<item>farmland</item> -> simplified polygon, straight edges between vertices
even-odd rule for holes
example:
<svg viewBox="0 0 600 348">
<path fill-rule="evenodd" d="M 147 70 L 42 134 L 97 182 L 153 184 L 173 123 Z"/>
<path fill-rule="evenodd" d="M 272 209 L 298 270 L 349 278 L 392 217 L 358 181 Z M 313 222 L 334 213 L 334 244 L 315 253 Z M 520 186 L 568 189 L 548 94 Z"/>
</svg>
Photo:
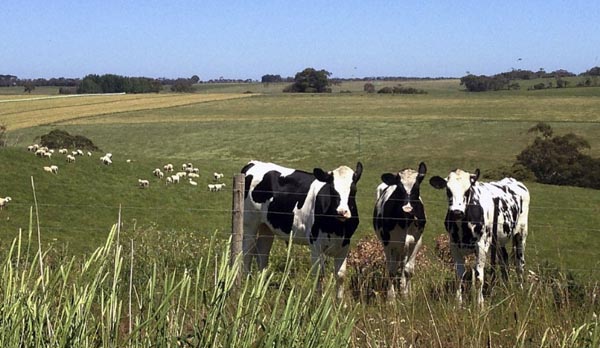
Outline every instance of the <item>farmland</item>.
<svg viewBox="0 0 600 348">
<path fill-rule="evenodd" d="M 183 246 L 186 240 L 199 243 L 215 234 L 221 243 L 229 236 L 231 213 L 231 178 L 249 159 L 258 159 L 309 170 L 316 166 L 328 169 L 362 160 L 365 170 L 359 184 L 357 200 L 362 219 L 354 241 L 373 235 L 370 218 L 380 174 L 427 162 L 428 176 L 443 175 L 453 168 L 479 169 L 493 179 L 500 168 L 512 165 L 516 156 L 534 137 L 526 131 L 541 120 L 549 123 L 557 134 L 572 132 L 590 141 L 590 156 L 600 157 L 600 88 L 573 88 L 536 91 L 509 91 L 475 94 L 461 91 L 457 80 L 400 82 L 429 91 L 424 95 L 370 95 L 362 93 L 362 82 L 344 82 L 328 95 L 293 95 L 280 93 L 282 86 L 254 84 L 204 86 L 198 94 L 123 95 L 19 100 L 41 96 L 0 95 L 0 123 L 7 125 L 8 148 L 0 149 L 0 196 L 12 196 L 11 206 L 0 212 L 0 241 L 4 249 L 22 231 L 30 228 L 30 208 L 34 206 L 32 176 L 38 205 L 43 248 L 54 249 L 58 256 L 88 254 L 103 244 L 121 209 L 124 233 L 144 246 L 147 253 L 167 259 L 177 252 L 173 245 L 203 253 L 199 245 Z M 414 343 L 418 335 L 432 329 L 428 316 L 438 313 L 440 325 L 454 323 L 460 332 L 440 328 L 445 341 L 433 335 L 422 338 L 426 347 L 447 341 L 454 347 L 463 342 L 476 347 L 475 341 L 457 338 L 472 329 L 506 344 L 519 345 L 510 338 L 519 332 L 539 347 L 546 327 L 565 328 L 571 328 L 588 319 L 587 313 L 572 313 L 563 308 L 556 309 L 545 296 L 549 293 L 531 288 L 540 298 L 540 307 L 553 313 L 532 312 L 527 306 L 526 295 L 501 292 L 490 301 L 497 304 L 497 319 L 487 312 L 483 325 L 451 311 L 451 301 L 442 301 L 429 310 L 416 300 L 400 305 L 393 318 L 412 322 L 409 327 L 389 329 L 379 307 L 359 304 L 357 330 L 352 333 L 354 346 L 362 346 L 357 337 L 375 346 L 398 345 L 400 337 Z M 600 196 L 597 190 L 526 183 L 531 191 L 530 233 L 526 255 L 529 269 L 541 270 L 556 267 L 592 282 L 598 280 L 600 237 Z M 24 149 L 39 136 L 57 128 L 92 139 L 103 151 L 69 164 L 57 154 L 51 160 L 39 159 Z M 445 195 L 424 184 L 421 191 L 428 219 L 424 242 L 433 259 L 434 237 L 444 233 Z M 190 161 L 202 171 L 198 187 L 183 184 L 168 186 L 150 175 L 153 169 L 169 162 L 177 166 Z M 414 281 L 420 298 L 433 287 L 430 278 L 438 281 L 449 274 L 429 268 Z M 207 192 L 213 171 L 224 172 L 228 191 Z M 512 318 L 512 312 L 523 315 L 527 328 L 511 322 L 509 333 L 501 332 L 503 319 Z M 304 275 L 309 257 L 306 248 L 294 247 Z M 103 166 L 98 159 L 105 151 L 114 153 L 114 166 Z M 285 259 L 285 243 L 276 243 L 277 254 L 274 264 Z M 42 172 L 42 166 L 52 164 L 60 166 L 57 176 Z M 151 179 L 150 189 L 142 190 L 137 187 L 137 178 Z M 171 240 L 151 251 L 153 241 Z M 381 82 L 378 87 L 397 82 Z"/>
</svg>

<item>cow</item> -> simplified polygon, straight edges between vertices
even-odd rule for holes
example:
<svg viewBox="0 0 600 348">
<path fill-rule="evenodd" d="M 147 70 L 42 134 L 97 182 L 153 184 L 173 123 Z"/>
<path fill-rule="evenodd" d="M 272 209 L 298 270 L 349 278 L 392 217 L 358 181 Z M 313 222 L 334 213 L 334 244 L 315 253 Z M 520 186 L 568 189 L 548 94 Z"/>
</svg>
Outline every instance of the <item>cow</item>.
<svg viewBox="0 0 600 348">
<path fill-rule="evenodd" d="M 377 188 L 377 195 L 373 215 L 373 225 L 377 236 L 383 245 L 386 260 L 387 280 L 387 300 L 394 300 L 396 292 L 394 286 L 397 279 L 397 273 L 400 272 L 400 290 L 404 298 L 410 294 L 410 281 L 414 271 L 416 256 L 421 244 L 421 237 L 425 227 L 426 219 L 424 206 L 420 197 L 420 185 L 426 174 L 427 169 L 425 163 L 421 162 L 417 171 L 407 168 L 395 174 L 389 173 L 382 174 L 381 178 L 382 182 Z"/>
<path fill-rule="evenodd" d="M 477 281 L 477 301 L 479 305 L 483 305 L 483 283 L 486 260 L 491 246 L 492 251 L 491 260 L 493 269 L 496 261 L 496 253 L 500 252 L 500 258 L 503 278 L 507 280 L 506 268 L 508 256 L 505 245 L 511 240 L 514 251 L 515 264 L 519 281 L 522 282 L 525 262 L 524 254 L 528 227 L 528 214 L 530 199 L 529 191 L 524 184 L 512 178 L 505 178 L 496 182 L 483 183 L 477 181 L 481 172 L 477 168 L 473 174 L 459 169 L 450 172 L 446 178 L 435 176 L 430 179 L 430 184 L 437 189 L 446 189 L 448 200 L 448 208 L 445 220 L 445 226 L 450 238 L 450 250 L 454 261 L 457 280 L 456 294 L 458 302 L 462 304 L 462 286 L 465 271 L 464 258 L 466 254 L 475 252 L 475 273 Z"/>
<path fill-rule="evenodd" d="M 257 161 L 251 161 L 240 171 L 245 174 L 244 211 L 244 236 L 243 240 L 244 268 L 246 272 L 250 271 L 252 260 L 256 258 L 260 271 L 267 267 L 271 247 L 275 236 L 297 244 L 310 245 L 311 259 L 313 266 L 318 262 L 323 275 L 325 256 L 333 257 L 337 286 L 337 298 L 343 298 L 343 284 L 346 271 L 346 260 L 350 245 L 350 240 L 359 223 L 358 211 L 355 199 L 357 185 L 363 170 L 362 164 L 358 161 L 355 171 L 345 165 L 327 172 L 320 168 L 314 168 L 313 173 L 287 168 L 276 164 Z"/>
</svg>

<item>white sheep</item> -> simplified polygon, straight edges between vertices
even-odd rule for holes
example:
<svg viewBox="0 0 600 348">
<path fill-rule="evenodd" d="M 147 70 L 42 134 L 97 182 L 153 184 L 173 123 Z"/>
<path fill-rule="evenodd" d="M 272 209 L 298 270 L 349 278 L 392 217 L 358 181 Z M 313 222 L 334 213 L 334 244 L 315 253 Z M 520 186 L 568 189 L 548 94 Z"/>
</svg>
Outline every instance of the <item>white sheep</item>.
<svg viewBox="0 0 600 348">
<path fill-rule="evenodd" d="M 195 173 L 189 173 L 187 174 L 188 178 L 199 178 L 200 176 L 199 174 Z"/>
<path fill-rule="evenodd" d="M 174 169 L 173 164 L 169 163 L 163 166 L 163 170 L 166 172 L 170 172 L 174 171 Z"/>
<path fill-rule="evenodd" d="M 173 183 L 179 183 L 180 181 L 180 176 L 176 175 L 173 175 L 169 177 L 171 178 Z"/>
<path fill-rule="evenodd" d="M 35 151 L 35 155 L 39 157 L 43 157 L 46 152 L 44 151 L 46 150 L 40 149 L 39 149 Z"/>
<path fill-rule="evenodd" d="M 7 207 L 8 201 L 9 203 L 12 199 L 11 197 L 7 196 L 8 197 L 0 198 L 0 210 L 2 210 L 6 205 Z"/>
<path fill-rule="evenodd" d="M 166 182 L 165 183 L 166 185 L 174 183 L 173 182 L 173 180 L 171 176 L 170 176 L 166 178 Z"/>
<path fill-rule="evenodd" d="M 177 172 L 176 175 L 180 177 L 186 177 L 187 175 L 187 173 L 185 172 Z"/>
<path fill-rule="evenodd" d="M 93 156 L 91 155 L 93 154 L 89 151 L 87 151 L 88 158 L 89 157 Z"/>
<path fill-rule="evenodd" d="M 216 188 L 214 184 L 208 184 L 207 187 L 208 185 L 208 190 L 212 192 L 212 191 L 216 191 Z"/>
<path fill-rule="evenodd" d="M 78 152 L 76 151 L 72 151 L 71 154 L 73 156 L 78 156 Z"/>
<path fill-rule="evenodd" d="M 43 154 L 44 155 L 42 156 L 50 159 L 52 157 L 52 153 L 50 152 L 46 152 Z"/>
<path fill-rule="evenodd" d="M 130 159 L 127 159 L 126 161 L 127 163 L 131 163 L 134 162 Z"/>
<path fill-rule="evenodd" d="M 51 173 L 55 173 L 53 169 L 49 166 L 44 166 L 43 169 L 45 172 Z"/>
<path fill-rule="evenodd" d="M 192 186 L 196 186 L 198 185 L 197 182 L 193 181 L 190 177 L 189 182 Z"/>
<path fill-rule="evenodd" d="M 58 170 L 58 166 L 54 165 L 51 165 L 50 167 L 53 173 L 56 174 L 57 174 Z"/>
<path fill-rule="evenodd" d="M 185 162 L 183 165 L 182 163 L 182 169 L 183 171 L 187 170 L 188 166 Z"/>
<path fill-rule="evenodd" d="M 68 163 L 76 162 L 74 161 L 76 160 L 75 156 L 74 156 L 70 154 L 69 153 L 66 157 Z"/>
<path fill-rule="evenodd" d="M 147 180 L 143 179 L 138 179 L 138 183 L 140 188 L 148 188 L 150 184 L 151 183 Z"/>
<path fill-rule="evenodd" d="M 101 160 L 105 165 L 109 165 L 112 164 L 112 161 L 110 157 L 103 156 L 102 158 L 101 156 Z"/>
<path fill-rule="evenodd" d="M 224 177 L 224 175 L 225 174 L 221 173 L 214 172 L 213 175 L 214 180 L 216 181 Z"/>
<path fill-rule="evenodd" d="M 67 154 L 68 152 L 69 151 L 65 148 L 61 148 L 63 149 L 59 149 L 59 154 Z"/>
<path fill-rule="evenodd" d="M 79 156 L 83 156 L 84 154 L 82 150 L 81 149 L 77 149 L 76 151 Z"/>
<path fill-rule="evenodd" d="M 112 159 L 112 155 L 113 157 L 112 153 L 107 153 L 104 155 L 108 158 Z"/>
<path fill-rule="evenodd" d="M 224 186 L 225 188 L 226 184 L 222 183 L 218 184 L 214 184 L 215 188 L 215 191 L 221 191 Z"/>
</svg>

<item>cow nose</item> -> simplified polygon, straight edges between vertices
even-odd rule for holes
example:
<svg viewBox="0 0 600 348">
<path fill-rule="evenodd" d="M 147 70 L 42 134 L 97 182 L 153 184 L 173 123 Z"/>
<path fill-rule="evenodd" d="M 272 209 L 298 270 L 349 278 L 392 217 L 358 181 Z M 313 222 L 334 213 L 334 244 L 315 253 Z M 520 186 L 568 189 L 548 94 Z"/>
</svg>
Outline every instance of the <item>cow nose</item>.
<svg viewBox="0 0 600 348">
<path fill-rule="evenodd" d="M 459 210 L 452 210 L 451 213 L 452 216 L 456 218 L 463 218 L 465 214 L 463 214 L 465 213 Z"/>
<path fill-rule="evenodd" d="M 405 204 L 407 205 L 402 206 L 403 211 L 407 213 L 411 213 L 413 211 L 413 207 L 409 204 Z"/>
<path fill-rule="evenodd" d="M 337 211 L 339 219 L 340 218 L 342 218 L 346 219 L 351 217 L 351 214 L 349 210 L 345 209 L 341 209 Z"/>
</svg>

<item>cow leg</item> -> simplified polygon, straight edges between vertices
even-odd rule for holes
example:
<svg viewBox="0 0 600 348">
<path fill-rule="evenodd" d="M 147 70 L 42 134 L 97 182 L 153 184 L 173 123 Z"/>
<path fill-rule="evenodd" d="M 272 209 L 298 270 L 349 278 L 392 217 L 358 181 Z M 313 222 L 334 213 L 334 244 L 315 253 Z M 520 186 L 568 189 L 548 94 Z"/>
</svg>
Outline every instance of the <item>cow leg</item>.
<svg viewBox="0 0 600 348">
<path fill-rule="evenodd" d="M 490 244 L 489 239 L 484 236 L 479 241 L 476 246 L 476 266 L 475 264 L 476 277 L 477 301 L 478 305 L 483 306 L 484 301 L 483 294 L 484 276 L 486 259 Z"/>
<path fill-rule="evenodd" d="M 256 246 L 257 240 L 257 235 L 259 226 L 256 222 L 252 221 L 251 216 L 244 214 L 243 242 L 242 240 L 243 248 L 243 269 L 246 274 L 250 273 L 252 262 L 257 254 L 257 250 Z"/>
<path fill-rule="evenodd" d="M 508 282 L 508 254 L 507 250 L 505 246 L 500 246 L 498 252 L 499 250 L 500 262 L 500 267 L 502 278 L 506 284 L 507 280 Z"/>
<path fill-rule="evenodd" d="M 459 248 L 458 244 L 451 241 L 450 244 L 450 250 L 455 264 L 456 282 L 456 298 L 459 306 L 463 305 L 462 304 L 462 287 L 464 278 L 465 270 L 465 265 L 464 256 Z"/>
<path fill-rule="evenodd" d="M 311 245 L 311 271 L 313 275 L 319 277 L 317 285 L 317 291 L 322 294 L 322 281 L 323 275 L 325 268 L 324 256 L 318 243 L 314 243 L 316 244 Z"/>
<path fill-rule="evenodd" d="M 421 240 L 420 235 L 416 243 L 410 243 L 408 246 L 406 261 L 404 268 L 404 275 L 406 279 L 406 285 L 403 294 L 406 298 L 411 292 L 411 281 L 414 271 L 417 253 L 421 246 Z"/>
<path fill-rule="evenodd" d="M 259 270 L 264 270 L 268 265 L 269 256 L 271 248 L 273 243 L 274 237 L 273 233 L 266 225 L 262 224 L 259 228 L 258 233 L 256 240 L 256 256 Z"/>
<path fill-rule="evenodd" d="M 524 235 L 520 233 L 516 233 L 513 237 L 513 242 L 515 253 L 515 266 L 519 282 L 519 285 L 522 289 L 523 285 L 523 277 L 525 262 L 524 254 L 525 248 L 525 239 Z"/>
<path fill-rule="evenodd" d="M 348 248 L 344 248 L 346 252 L 341 255 L 334 258 L 334 266 L 336 277 L 336 284 L 337 298 L 341 300 L 344 296 L 344 284 L 346 272 L 347 258 L 347 254 Z"/>
<path fill-rule="evenodd" d="M 386 260 L 387 282 L 387 297 L 388 301 L 394 301 L 396 293 L 395 290 L 395 285 L 394 285 L 397 274 L 398 267 L 398 258 L 396 248 L 390 243 L 384 248 Z"/>
</svg>

